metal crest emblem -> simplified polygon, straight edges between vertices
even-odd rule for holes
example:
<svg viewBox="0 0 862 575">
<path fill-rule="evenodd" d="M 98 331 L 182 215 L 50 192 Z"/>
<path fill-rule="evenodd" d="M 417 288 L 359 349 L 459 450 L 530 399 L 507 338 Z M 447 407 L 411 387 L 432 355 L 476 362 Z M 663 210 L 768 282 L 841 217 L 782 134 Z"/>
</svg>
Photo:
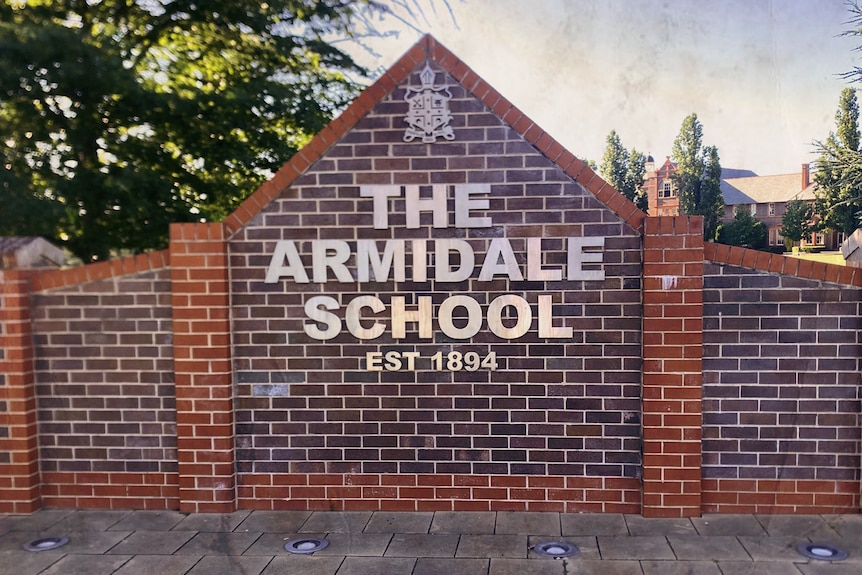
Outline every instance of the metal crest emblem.
<svg viewBox="0 0 862 575">
<path fill-rule="evenodd" d="M 454 140 L 454 133 L 449 123 L 452 119 L 448 104 L 452 96 L 447 85 L 434 86 L 435 74 L 427 63 L 419 76 L 422 86 L 418 90 L 408 86 L 404 99 L 409 105 L 408 113 L 404 120 L 408 125 L 402 140 L 410 142 L 417 138 L 421 138 L 424 143 L 434 143 L 439 136 L 447 140 Z"/>
</svg>

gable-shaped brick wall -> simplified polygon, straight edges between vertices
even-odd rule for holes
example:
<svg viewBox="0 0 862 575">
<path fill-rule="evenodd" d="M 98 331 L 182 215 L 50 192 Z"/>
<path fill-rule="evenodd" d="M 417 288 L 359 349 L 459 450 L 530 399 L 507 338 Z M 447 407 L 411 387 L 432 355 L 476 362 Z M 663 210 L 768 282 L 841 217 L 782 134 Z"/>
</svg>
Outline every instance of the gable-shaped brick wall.
<svg viewBox="0 0 862 575">
<path fill-rule="evenodd" d="M 237 380 L 237 453 L 241 504 L 262 507 L 453 509 L 639 510 L 637 476 L 640 472 L 640 233 L 595 198 L 444 71 L 435 67 L 436 83 L 449 85 L 455 141 L 404 143 L 405 87 L 396 87 L 344 136 L 229 240 L 235 372 Z M 295 240 L 307 265 L 310 261 L 310 240 L 409 239 L 452 238 L 468 239 L 481 263 L 491 237 L 508 237 L 516 254 L 526 254 L 526 238 L 542 238 L 548 266 L 564 262 L 566 237 L 605 237 L 603 266 L 607 279 L 596 282 L 479 282 L 475 278 L 459 283 L 388 283 L 264 284 L 264 278 L 277 240 Z M 412 307 L 417 295 L 433 295 L 435 308 L 448 296 L 464 293 L 478 299 L 484 311 L 492 299 L 506 292 L 522 296 L 535 307 L 539 293 L 553 296 L 556 325 L 573 327 L 574 337 L 562 341 L 538 337 L 535 325 L 525 337 L 507 342 L 485 332 L 468 341 L 451 341 L 439 333 L 426 343 L 409 327 L 406 339 L 394 340 L 389 333 L 366 344 L 345 333 L 326 343 L 306 337 L 304 303 L 312 295 L 331 294 L 345 304 L 359 294 L 379 296 L 386 304 L 393 295 L 405 296 Z M 360 196 L 361 184 L 445 185 L 487 183 L 491 228 L 435 230 L 424 216 L 422 228 L 406 231 L 404 199 L 390 201 L 390 230 L 373 230 L 373 202 Z M 454 351 L 498 354 L 499 369 L 473 372 L 432 371 L 429 357 Z M 365 353 L 392 350 L 420 353 L 417 371 L 377 372 L 366 370 Z M 405 79 L 417 89 L 422 60 Z"/>
</svg>

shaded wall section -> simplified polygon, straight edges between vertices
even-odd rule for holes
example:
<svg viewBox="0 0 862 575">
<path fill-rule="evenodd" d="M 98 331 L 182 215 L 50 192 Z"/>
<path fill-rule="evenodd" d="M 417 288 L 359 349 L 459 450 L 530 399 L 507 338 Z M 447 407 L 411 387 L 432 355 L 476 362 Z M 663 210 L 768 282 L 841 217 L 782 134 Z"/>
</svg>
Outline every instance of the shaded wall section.
<svg viewBox="0 0 862 575">
<path fill-rule="evenodd" d="M 176 506 L 177 466 L 170 279 L 166 268 L 130 275 L 111 277 L 33 294 L 33 331 L 35 347 L 35 374 L 43 503 L 50 506 L 101 507 L 107 501 L 119 506 L 172 508 Z"/>
<path fill-rule="evenodd" d="M 728 512 L 823 512 L 824 508 L 837 512 L 858 509 L 860 486 L 860 386 L 862 382 L 861 291 L 858 287 L 724 264 L 707 263 L 704 280 L 704 361 L 703 442 L 704 510 Z"/>
</svg>

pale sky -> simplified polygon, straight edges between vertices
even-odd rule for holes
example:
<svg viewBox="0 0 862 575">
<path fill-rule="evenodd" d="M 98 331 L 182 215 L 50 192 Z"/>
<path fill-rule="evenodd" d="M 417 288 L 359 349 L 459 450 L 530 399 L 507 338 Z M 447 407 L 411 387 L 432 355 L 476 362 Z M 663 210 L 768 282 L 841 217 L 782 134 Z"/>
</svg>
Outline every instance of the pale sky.
<svg viewBox="0 0 862 575">
<path fill-rule="evenodd" d="M 683 119 L 694 111 L 704 126 L 704 145 L 717 145 L 723 168 L 750 169 L 761 175 L 799 172 L 801 163 L 816 160 L 811 141 L 825 138 L 833 127 L 840 91 L 848 83 L 837 75 L 862 64 L 862 53 L 854 50 L 862 37 L 840 37 L 850 16 L 844 0 L 449 0 L 455 22 L 441 0 L 387 0 L 423 8 L 427 19 L 416 17 L 417 28 L 432 35 L 575 155 L 600 163 L 608 133 L 615 128 L 625 147 L 651 154 L 659 164 L 668 156 Z M 399 34 L 370 43 L 378 55 L 351 49 L 361 63 L 372 68 L 390 67 L 421 35 L 405 26 Z"/>
</svg>

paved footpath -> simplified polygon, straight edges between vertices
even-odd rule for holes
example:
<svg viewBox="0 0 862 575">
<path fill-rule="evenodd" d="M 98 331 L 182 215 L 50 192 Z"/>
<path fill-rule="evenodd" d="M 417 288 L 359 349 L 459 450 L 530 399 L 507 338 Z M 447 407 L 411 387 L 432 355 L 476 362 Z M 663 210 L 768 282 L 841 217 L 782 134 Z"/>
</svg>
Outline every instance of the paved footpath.
<svg viewBox="0 0 862 575">
<path fill-rule="evenodd" d="M 354 512 L 242 511 L 230 514 L 186 514 L 160 511 L 42 510 L 27 516 L 0 515 L 0 575 L 495 575 L 862 575 L 862 515 L 807 515 L 785 516 L 714 515 L 691 519 L 645 519 L 639 516 L 516 512 Z M 805 559 L 796 547 L 807 542 L 832 544 L 849 553 L 848 559 L 838 562 Z M 576 545 L 579 552 L 570 558 L 548 558 L 538 555 L 532 547 L 546 541 L 563 541 Z M 311 555 L 292 554 L 283 550 L 286 542 L 301 537 L 328 539 L 329 546 Z M 22 548 L 26 543 L 49 536 L 68 536 L 69 544 L 54 550 L 28 552 Z"/>
</svg>

